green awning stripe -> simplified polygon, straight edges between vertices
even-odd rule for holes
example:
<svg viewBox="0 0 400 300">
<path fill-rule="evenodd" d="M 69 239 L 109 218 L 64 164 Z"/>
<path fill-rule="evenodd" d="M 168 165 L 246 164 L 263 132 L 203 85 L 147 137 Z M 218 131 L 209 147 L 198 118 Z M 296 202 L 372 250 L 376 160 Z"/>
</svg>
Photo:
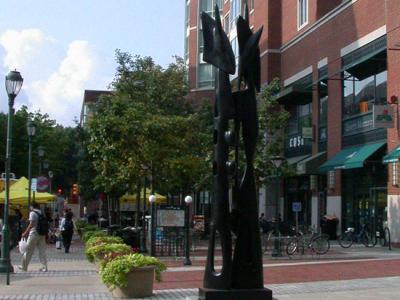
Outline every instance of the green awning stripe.
<svg viewBox="0 0 400 300">
<path fill-rule="evenodd" d="M 390 163 L 398 162 L 398 161 L 400 157 L 400 146 L 397 146 L 395 149 L 390 152 L 385 156 L 383 158 L 383 163 L 387 164 Z"/>
<path fill-rule="evenodd" d="M 363 145 L 355 154 L 350 157 L 346 159 L 344 169 L 347 169 L 362 168 L 364 164 L 364 161 L 367 159 L 387 143 L 383 142 L 379 142 L 381 143 L 378 143 Z"/>
<path fill-rule="evenodd" d="M 338 169 L 345 169 L 362 168 L 365 160 L 369 158 L 373 154 L 383 146 L 387 143 L 385 142 L 380 142 L 378 143 L 369 144 L 343 149 L 337 154 L 326 162 L 320 167 L 320 172 L 326 172 Z"/>
<path fill-rule="evenodd" d="M 332 171 L 332 170 L 344 168 L 344 164 L 348 156 L 357 151 L 360 147 L 352 147 L 350 148 L 345 148 L 323 164 L 320 168 L 320 172 L 325 172 Z"/>
</svg>

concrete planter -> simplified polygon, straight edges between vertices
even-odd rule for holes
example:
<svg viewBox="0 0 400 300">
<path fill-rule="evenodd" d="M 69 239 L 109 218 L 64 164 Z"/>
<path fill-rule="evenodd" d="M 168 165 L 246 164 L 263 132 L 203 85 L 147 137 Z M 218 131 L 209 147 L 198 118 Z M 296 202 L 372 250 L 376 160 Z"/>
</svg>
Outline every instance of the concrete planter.
<svg viewBox="0 0 400 300">
<path fill-rule="evenodd" d="M 155 268 L 152 266 L 133 269 L 129 274 L 128 272 L 127 277 L 128 283 L 127 287 L 116 287 L 112 292 L 115 297 L 122 298 L 139 298 L 148 297 L 153 294 L 153 288 L 155 272 Z"/>
</svg>

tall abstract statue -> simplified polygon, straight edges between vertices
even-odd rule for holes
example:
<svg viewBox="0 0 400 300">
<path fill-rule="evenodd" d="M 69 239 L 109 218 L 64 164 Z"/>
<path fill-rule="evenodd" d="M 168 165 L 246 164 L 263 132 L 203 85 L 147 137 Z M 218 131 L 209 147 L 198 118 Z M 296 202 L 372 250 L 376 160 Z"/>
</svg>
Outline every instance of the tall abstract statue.
<svg viewBox="0 0 400 300">
<path fill-rule="evenodd" d="M 229 78 L 229 74 L 235 74 L 236 70 L 235 57 L 228 38 L 223 30 L 219 13 L 219 8 L 215 6 L 215 20 L 207 14 L 203 12 L 201 16 L 204 40 L 203 60 L 215 66 L 217 70 L 216 79 L 216 98 L 214 116 L 214 156 L 213 167 L 214 191 L 211 226 L 211 232 L 204 278 L 204 288 L 200 288 L 200 296 L 204 299 L 237 299 L 256 300 L 272 299 L 272 292 L 263 287 L 263 278 L 262 255 L 258 219 L 257 195 L 255 185 L 253 161 L 258 133 L 258 125 L 256 93 L 260 88 L 260 52 L 258 44 L 262 33 L 262 28 L 253 34 L 249 26 L 248 8 L 246 3 L 245 10 L 245 17 L 240 16 L 237 21 L 237 33 L 239 48 L 239 59 L 237 83 L 237 91 L 233 92 Z M 222 268 L 219 272 L 215 270 L 215 251 L 217 234 L 220 240 L 222 251 Z M 244 172 L 239 172 L 239 160 L 241 147 L 244 151 Z M 232 250 L 232 233 L 236 236 L 235 248 Z M 230 186 L 232 186 L 232 202 L 228 201 Z"/>
</svg>

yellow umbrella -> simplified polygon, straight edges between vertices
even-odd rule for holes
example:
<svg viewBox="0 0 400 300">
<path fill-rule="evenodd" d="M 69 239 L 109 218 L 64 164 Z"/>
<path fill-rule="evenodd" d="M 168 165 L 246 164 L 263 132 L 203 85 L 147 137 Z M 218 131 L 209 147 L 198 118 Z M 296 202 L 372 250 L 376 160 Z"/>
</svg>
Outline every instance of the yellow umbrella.
<svg viewBox="0 0 400 300">
<path fill-rule="evenodd" d="M 136 203 L 137 194 L 124 194 L 120 199 L 120 203 Z M 160 204 L 162 203 L 166 203 L 167 199 L 166 197 L 157 193 L 153 193 L 156 197 L 156 203 Z M 146 189 L 146 201 L 149 202 L 149 196 L 152 194 L 150 189 Z M 141 190 L 140 197 L 143 202 L 144 196 L 143 190 Z"/>
<path fill-rule="evenodd" d="M 29 183 L 27 178 L 21 177 L 17 182 L 10 186 L 10 204 L 13 205 L 13 204 L 18 205 L 22 205 L 26 206 L 28 203 L 28 189 Z M 35 201 L 40 204 L 44 204 L 53 201 L 56 197 L 53 195 L 48 193 L 36 192 L 35 195 Z M 5 200 L 5 191 L 0 193 L 0 203 L 3 204 Z"/>
</svg>

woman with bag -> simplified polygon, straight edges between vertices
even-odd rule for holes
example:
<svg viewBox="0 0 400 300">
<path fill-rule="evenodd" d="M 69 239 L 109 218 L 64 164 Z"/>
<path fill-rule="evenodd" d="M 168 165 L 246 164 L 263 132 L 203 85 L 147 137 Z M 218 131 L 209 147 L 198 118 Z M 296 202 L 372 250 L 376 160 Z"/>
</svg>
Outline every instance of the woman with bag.
<svg viewBox="0 0 400 300">
<path fill-rule="evenodd" d="M 65 253 L 69 253 L 69 249 L 71 244 L 74 228 L 74 223 L 73 225 L 72 217 L 73 215 L 71 211 L 67 210 L 66 210 L 64 214 L 64 216 L 61 221 L 60 227 L 63 243 L 65 249 Z"/>
</svg>

